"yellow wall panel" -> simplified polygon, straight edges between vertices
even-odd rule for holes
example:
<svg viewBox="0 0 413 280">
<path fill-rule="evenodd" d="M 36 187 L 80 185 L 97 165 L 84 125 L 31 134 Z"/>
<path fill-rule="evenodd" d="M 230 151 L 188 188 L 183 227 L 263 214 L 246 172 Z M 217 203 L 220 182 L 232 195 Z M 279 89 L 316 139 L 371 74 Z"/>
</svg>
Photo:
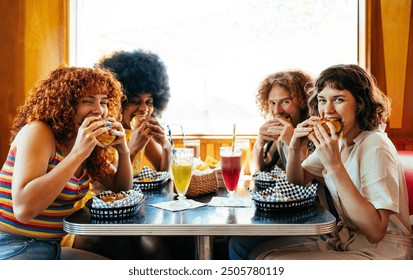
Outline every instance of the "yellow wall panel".
<svg viewBox="0 0 413 280">
<path fill-rule="evenodd" d="M 393 108 L 390 120 L 390 126 L 393 128 L 402 128 L 403 109 L 403 105 L 405 90 L 407 64 L 408 46 L 409 33 L 411 14 L 411 8 L 412 0 L 381 0 L 381 9 L 382 25 L 384 52 L 387 94 L 392 100 L 392 108 Z"/>
</svg>

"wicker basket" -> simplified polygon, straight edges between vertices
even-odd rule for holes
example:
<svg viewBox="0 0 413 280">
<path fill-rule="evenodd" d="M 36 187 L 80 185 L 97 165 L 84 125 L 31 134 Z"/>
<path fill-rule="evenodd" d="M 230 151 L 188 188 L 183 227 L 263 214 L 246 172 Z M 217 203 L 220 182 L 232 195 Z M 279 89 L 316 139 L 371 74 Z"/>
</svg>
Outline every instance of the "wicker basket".
<svg viewBox="0 0 413 280">
<path fill-rule="evenodd" d="M 192 175 L 190 183 L 188 190 L 186 194 L 187 197 L 193 197 L 213 192 L 216 192 L 218 188 L 218 183 L 217 176 L 215 172 L 199 175 Z"/>
</svg>

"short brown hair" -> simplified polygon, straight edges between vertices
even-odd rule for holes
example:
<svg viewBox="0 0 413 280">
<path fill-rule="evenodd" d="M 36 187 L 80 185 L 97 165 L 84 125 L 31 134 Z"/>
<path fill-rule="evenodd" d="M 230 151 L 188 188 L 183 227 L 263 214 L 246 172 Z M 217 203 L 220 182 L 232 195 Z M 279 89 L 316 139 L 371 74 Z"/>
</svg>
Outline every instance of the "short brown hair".
<svg viewBox="0 0 413 280">
<path fill-rule="evenodd" d="M 349 90 L 356 100 L 358 107 L 356 114 L 358 125 L 361 130 L 372 130 L 377 128 L 382 123 L 386 123 L 389 117 L 391 109 L 390 106 L 390 101 L 378 87 L 374 78 L 360 66 L 352 64 L 340 64 L 328 68 L 321 72 L 320 76 L 316 80 L 314 88 L 312 90 L 312 95 L 309 100 L 309 105 L 311 110 L 311 114 L 318 115 L 318 104 L 317 95 L 326 87 L 339 90 Z"/>
</svg>

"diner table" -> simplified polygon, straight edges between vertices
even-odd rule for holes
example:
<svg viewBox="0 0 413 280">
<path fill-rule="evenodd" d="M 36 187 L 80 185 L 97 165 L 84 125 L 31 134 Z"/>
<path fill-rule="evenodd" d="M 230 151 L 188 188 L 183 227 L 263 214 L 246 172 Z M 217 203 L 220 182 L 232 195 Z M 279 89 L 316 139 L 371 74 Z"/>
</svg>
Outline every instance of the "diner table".
<svg viewBox="0 0 413 280">
<path fill-rule="evenodd" d="M 173 191 L 173 184 L 170 180 L 164 187 L 154 191 L 144 192 L 146 197 L 139 211 L 132 217 L 119 220 L 109 220 L 92 218 L 89 208 L 84 207 L 65 218 L 63 227 L 66 232 L 79 235 L 121 236 L 134 235 L 181 236 L 196 236 L 196 259 L 211 259 L 213 250 L 213 236 L 304 236 L 328 234 L 336 229 L 336 219 L 329 211 L 323 208 L 317 203 L 303 209 L 273 212 L 264 212 L 256 209 L 253 201 L 250 207 L 222 207 L 204 206 L 197 208 L 173 212 L 155 207 L 150 204 L 176 199 L 176 195 Z M 227 190 L 220 188 L 217 192 L 192 198 L 198 202 L 208 203 L 213 196 L 227 196 Z M 237 187 L 236 196 L 243 197 L 250 197 L 246 187 L 251 184 L 251 180 L 243 180 Z"/>
</svg>

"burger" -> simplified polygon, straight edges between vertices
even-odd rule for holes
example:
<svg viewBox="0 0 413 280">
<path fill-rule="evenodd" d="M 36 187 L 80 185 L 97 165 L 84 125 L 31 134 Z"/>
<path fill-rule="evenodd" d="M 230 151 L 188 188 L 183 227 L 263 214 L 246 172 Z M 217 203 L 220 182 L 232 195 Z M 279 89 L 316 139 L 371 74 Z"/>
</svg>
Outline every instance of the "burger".
<svg viewBox="0 0 413 280">
<path fill-rule="evenodd" d="M 323 128 L 327 131 L 330 136 L 331 136 L 330 129 L 330 127 L 326 124 L 329 123 L 333 124 L 335 130 L 335 134 L 339 136 L 342 131 L 343 126 L 341 121 L 337 119 L 333 118 L 329 118 L 327 119 L 323 119 L 315 120 L 315 122 L 322 124 Z M 310 135 L 313 135 L 315 138 L 315 133 L 311 131 Z"/>
<path fill-rule="evenodd" d="M 111 143 L 115 140 L 116 136 L 115 136 L 111 134 L 112 130 L 112 129 L 110 130 L 105 132 L 97 136 L 96 139 L 100 142 L 105 146 L 109 145 Z M 112 127 L 112 123 L 104 119 L 105 123 L 106 121 L 107 126 Z M 100 119 L 96 121 L 100 121 L 103 119 Z"/>
<path fill-rule="evenodd" d="M 276 132 L 275 131 L 276 127 L 281 125 L 281 122 L 278 122 L 274 125 L 276 126 L 269 127 L 267 130 L 268 133 L 271 134 L 276 135 Z M 278 118 L 288 122 L 291 123 L 291 118 L 289 116 L 285 116 L 277 115 L 279 116 L 275 116 Z"/>
<path fill-rule="evenodd" d="M 287 116 L 283 116 L 279 115 L 280 116 L 275 116 L 277 117 L 284 120 L 284 121 L 288 121 L 287 122 L 291 123 L 291 117 Z"/>
<path fill-rule="evenodd" d="M 137 115 L 133 117 L 131 122 L 130 123 L 131 128 L 133 129 L 137 123 L 137 126 L 141 126 L 139 125 L 144 121 L 146 116 L 144 115 Z"/>
</svg>

